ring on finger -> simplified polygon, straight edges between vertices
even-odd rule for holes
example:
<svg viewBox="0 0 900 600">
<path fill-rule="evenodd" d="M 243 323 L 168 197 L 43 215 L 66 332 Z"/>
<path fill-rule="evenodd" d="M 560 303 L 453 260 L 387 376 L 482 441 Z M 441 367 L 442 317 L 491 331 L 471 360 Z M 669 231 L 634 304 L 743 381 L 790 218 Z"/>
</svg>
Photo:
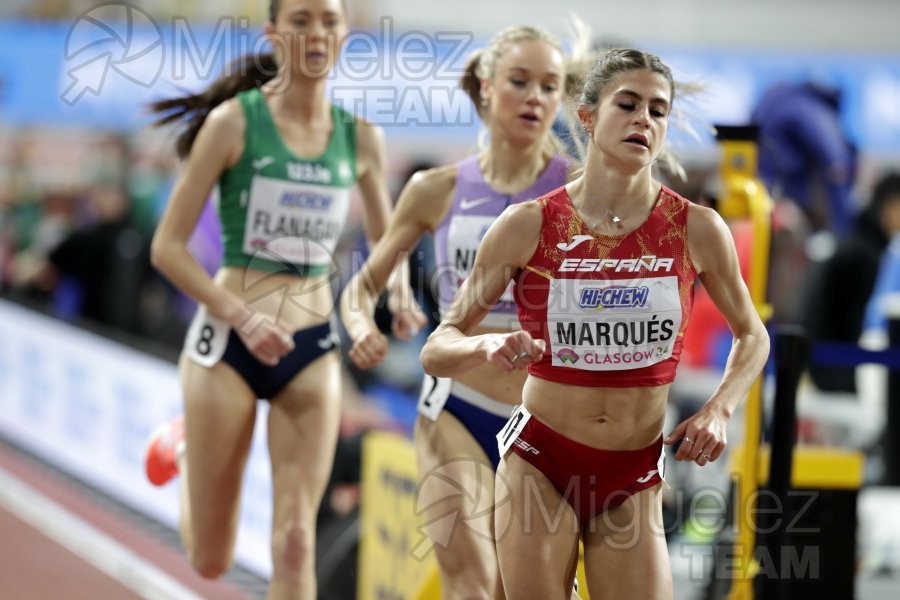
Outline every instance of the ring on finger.
<svg viewBox="0 0 900 600">
<path fill-rule="evenodd" d="M 683 438 L 685 443 L 693 444 L 694 443 L 694 439 L 689 436 L 684 436 L 684 438 Z"/>
<path fill-rule="evenodd" d="M 527 351 L 525 351 L 515 355 L 511 360 L 511 362 L 514 362 L 519 359 L 529 355 L 530 353 Z"/>
<path fill-rule="evenodd" d="M 711 457 L 712 458 L 710 454 L 702 454 L 701 457 L 702 458 L 706 461 L 708 462 L 711 461 Z"/>
</svg>

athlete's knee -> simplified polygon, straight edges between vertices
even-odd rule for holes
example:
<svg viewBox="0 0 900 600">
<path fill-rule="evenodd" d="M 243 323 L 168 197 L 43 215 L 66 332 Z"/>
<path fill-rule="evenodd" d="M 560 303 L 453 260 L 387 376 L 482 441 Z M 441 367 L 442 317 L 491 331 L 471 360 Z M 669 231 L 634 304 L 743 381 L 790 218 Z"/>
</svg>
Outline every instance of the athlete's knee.
<svg viewBox="0 0 900 600">
<path fill-rule="evenodd" d="M 444 598 L 455 600 L 466 600 L 475 598 L 484 599 L 494 599 L 503 597 L 502 588 L 497 582 L 493 582 L 489 580 L 461 580 L 457 578 L 446 580 L 447 588 L 444 594 Z M 442 586 L 445 582 L 442 579 Z"/>
<path fill-rule="evenodd" d="M 195 550 L 190 553 L 190 561 L 193 568 L 200 576 L 206 579 L 217 579 L 227 572 L 231 565 L 231 557 L 218 555 Z"/>
<path fill-rule="evenodd" d="M 502 589 L 499 583 L 499 572 L 495 565 L 487 561 L 473 560 L 477 555 L 462 556 L 458 553 L 443 553 L 438 560 L 442 576 L 442 584 L 446 585 L 445 599 L 496 598 L 496 589 Z"/>
<path fill-rule="evenodd" d="M 278 527 L 274 533 L 272 541 L 273 561 L 274 568 L 285 575 L 299 575 L 309 568 L 314 559 L 314 532 L 311 524 L 302 519 L 292 519 L 291 521 Z"/>
</svg>

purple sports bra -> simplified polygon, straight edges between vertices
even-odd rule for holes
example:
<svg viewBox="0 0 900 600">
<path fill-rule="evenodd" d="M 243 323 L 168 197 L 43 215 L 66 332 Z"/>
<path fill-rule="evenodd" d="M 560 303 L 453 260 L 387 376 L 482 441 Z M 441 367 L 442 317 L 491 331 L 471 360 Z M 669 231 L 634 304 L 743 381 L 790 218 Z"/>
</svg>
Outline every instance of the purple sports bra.
<svg viewBox="0 0 900 600">
<path fill-rule="evenodd" d="M 449 212 L 434 232 L 437 273 L 438 298 L 442 314 L 446 312 L 461 284 L 471 271 L 478 246 L 488 228 L 509 205 L 532 200 L 566 184 L 570 162 L 564 157 L 555 154 L 530 188 L 516 194 L 501 194 L 490 187 L 480 170 L 476 156 L 469 157 L 458 163 L 455 191 Z M 519 329 L 517 313 L 510 286 L 482 322 L 484 326 L 511 329 Z"/>
</svg>

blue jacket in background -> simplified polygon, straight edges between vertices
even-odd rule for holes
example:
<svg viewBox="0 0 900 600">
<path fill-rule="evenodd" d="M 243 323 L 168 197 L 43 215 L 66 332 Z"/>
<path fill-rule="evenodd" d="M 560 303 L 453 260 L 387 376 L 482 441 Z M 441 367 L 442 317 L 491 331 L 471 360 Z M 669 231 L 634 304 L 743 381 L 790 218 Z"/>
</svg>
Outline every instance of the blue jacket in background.
<svg viewBox="0 0 900 600">
<path fill-rule="evenodd" d="M 776 196 L 789 197 L 810 214 L 813 195 L 820 185 L 828 201 L 830 230 L 842 234 L 850 228 L 854 211 L 851 193 L 856 172 L 856 150 L 842 129 L 839 112 L 840 91 L 809 83 L 780 83 L 771 87 L 761 98 L 752 114 L 752 121 L 760 127 L 759 162 L 760 176 Z"/>
</svg>

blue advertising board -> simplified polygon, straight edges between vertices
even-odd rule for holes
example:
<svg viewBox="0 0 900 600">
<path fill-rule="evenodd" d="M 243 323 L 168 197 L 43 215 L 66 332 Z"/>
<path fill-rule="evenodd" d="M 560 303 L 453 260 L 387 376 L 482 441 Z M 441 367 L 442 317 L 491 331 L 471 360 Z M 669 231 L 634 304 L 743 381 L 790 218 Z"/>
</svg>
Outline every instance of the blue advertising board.
<svg viewBox="0 0 900 600">
<path fill-rule="evenodd" d="M 105 21 L 87 12 L 71 23 L 0 21 L 0 122 L 13 125 L 88 126 L 100 128 L 135 129 L 151 121 L 144 107 L 153 100 L 203 88 L 237 56 L 269 50 L 260 28 L 249 26 L 245 19 L 222 19 L 216 24 L 194 25 L 182 18 L 159 22 L 138 8 L 112 4 L 123 11 L 113 20 L 104 12 Z M 900 55 L 817 55 L 794 52 L 650 47 L 672 66 L 678 79 L 704 84 L 706 90 L 687 110 L 697 124 L 746 123 L 752 106 L 768 85 L 780 80 L 824 79 L 843 89 L 842 115 L 851 138 L 867 153 L 900 154 Z M 474 107 L 456 83 L 470 51 L 484 44 L 469 32 L 412 32 L 395 30 L 390 18 L 384 18 L 377 31 L 353 31 L 328 84 L 333 100 L 385 127 L 390 135 L 472 135 L 478 126 Z M 712 138 L 700 131 L 705 144 Z"/>
</svg>

